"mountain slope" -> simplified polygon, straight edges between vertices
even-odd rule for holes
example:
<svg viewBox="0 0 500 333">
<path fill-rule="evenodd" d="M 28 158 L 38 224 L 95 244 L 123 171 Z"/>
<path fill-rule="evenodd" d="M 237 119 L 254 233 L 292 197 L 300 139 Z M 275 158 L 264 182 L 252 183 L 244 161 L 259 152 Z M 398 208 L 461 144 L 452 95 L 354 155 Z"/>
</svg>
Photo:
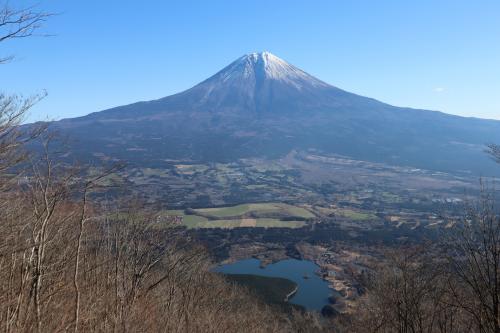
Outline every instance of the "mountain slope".
<svg viewBox="0 0 500 333">
<path fill-rule="evenodd" d="M 341 154 L 360 159 L 446 171 L 463 171 L 488 174 L 497 170 L 483 152 L 485 143 L 500 142 L 500 122 L 496 121 L 454 116 L 438 112 L 395 107 L 375 100 L 350 93 L 323 82 L 268 52 L 249 54 L 238 59 L 205 81 L 183 92 L 153 101 L 136 103 L 90 114 L 84 117 L 62 120 L 51 125 L 75 138 L 73 149 L 79 157 L 104 156 L 123 159 L 142 165 L 162 165 L 165 159 L 190 159 L 196 161 L 230 161 L 244 157 L 279 157 L 294 149 L 312 149 Z"/>
</svg>

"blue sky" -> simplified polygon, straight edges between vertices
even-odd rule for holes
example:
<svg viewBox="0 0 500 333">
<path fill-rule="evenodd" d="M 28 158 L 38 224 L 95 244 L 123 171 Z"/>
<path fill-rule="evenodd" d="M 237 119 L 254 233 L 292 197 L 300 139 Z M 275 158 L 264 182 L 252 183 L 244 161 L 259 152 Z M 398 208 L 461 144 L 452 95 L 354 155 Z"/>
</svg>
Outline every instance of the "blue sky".
<svg viewBox="0 0 500 333">
<path fill-rule="evenodd" d="M 437 110 L 460 115 L 500 119 L 500 1 L 430 0 L 408 1 L 390 0 L 359 0 L 297 1 L 287 0 L 149 1 L 89 0 L 85 1 L 39 0 L 39 9 L 60 13 L 49 20 L 42 31 L 55 36 L 19 40 L 3 44 L 0 48 L 0 55 L 16 54 L 15 62 L 0 67 L 0 92 L 20 93 L 26 96 L 47 90 L 48 96 L 34 108 L 30 120 L 55 119 L 77 116 L 124 104 L 163 97 L 186 89 L 207 78 L 243 54 L 267 50 L 325 81 L 348 91 L 375 98 L 394 105 Z M 19 0 L 10 4 L 29 4 L 34 2 Z"/>
</svg>

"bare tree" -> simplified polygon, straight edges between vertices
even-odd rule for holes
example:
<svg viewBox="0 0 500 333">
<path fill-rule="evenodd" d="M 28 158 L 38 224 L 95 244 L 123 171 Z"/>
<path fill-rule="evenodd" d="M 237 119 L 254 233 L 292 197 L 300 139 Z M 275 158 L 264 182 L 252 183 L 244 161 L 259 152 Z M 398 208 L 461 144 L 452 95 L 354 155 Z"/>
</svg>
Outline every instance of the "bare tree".
<svg viewBox="0 0 500 333">
<path fill-rule="evenodd" d="M 494 191 L 487 189 L 482 185 L 481 197 L 478 202 L 468 204 L 463 219 L 455 222 L 447 247 L 450 251 L 449 256 L 456 282 L 450 285 L 458 305 L 468 312 L 478 331 L 496 333 L 500 333 L 500 216 L 497 209 Z"/>
<path fill-rule="evenodd" d="M 5 42 L 9 40 L 30 37 L 37 33 L 42 25 L 51 14 L 43 12 L 37 11 L 35 7 L 19 8 L 15 8 L 10 5 L 9 2 L 0 3 L 0 43 Z M 0 57 L 0 64 L 6 63 L 12 60 L 14 56 L 9 54 L 8 56 Z"/>
<path fill-rule="evenodd" d="M 13 171 L 13 168 L 17 166 L 27 158 L 27 152 L 21 148 L 27 143 L 39 136 L 45 130 L 45 126 L 34 126 L 21 132 L 20 126 L 32 106 L 45 96 L 44 95 L 36 96 L 22 100 L 15 96 L 7 96 L 0 94 L 0 191 L 5 190 L 12 180 L 18 178 L 21 174 L 19 169 Z"/>
<path fill-rule="evenodd" d="M 458 309 L 450 303 L 447 288 L 447 275 L 443 265 L 439 258 L 429 255 L 429 251 L 419 246 L 387 252 L 387 261 L 378 265 L 368 284 L 368 291 L 361 304 L 354 323 L 356 331 L 367 332 L 434 333 L 469 332 L 468 327 L 464 326 L 460 319 Z"/>
<path fill-rule="evenodd" d="M 45 96 L 44 94 L 25 99 L 14 96 L 6 96 L 0 92 L 0 190 L 4 189 L 8 183 L 9 175 L 5 173 L 26 158 L 26 154 L 20 148 L 27 140 L 31 139 L 41 132 L 41 129 L 34 130 L 32 133 L 22 133 L 19 129 L 20 124 L 24 121 L 28 112 L 35 103 Z M 14 8 L 7 2 L 0 2 L 0 44 L 13 39 L 24 38 L 29 37 L 37 33 L 42 24 L 52 14 L 36 11 L 34 7 L 22 8 Z M 13 59 L 12 55 L 0 57 L 0 64 L 4 64 Z"/>
</svg>

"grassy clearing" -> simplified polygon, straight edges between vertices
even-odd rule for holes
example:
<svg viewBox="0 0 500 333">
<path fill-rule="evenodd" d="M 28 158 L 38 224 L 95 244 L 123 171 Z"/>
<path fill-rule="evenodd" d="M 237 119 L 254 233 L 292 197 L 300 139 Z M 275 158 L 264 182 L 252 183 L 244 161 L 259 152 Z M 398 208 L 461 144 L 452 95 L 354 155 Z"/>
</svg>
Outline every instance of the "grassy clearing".
<svg viewBox="0 0 500 333">
<path fill-rule="evenodd" d="M 183 223 L 186 227 L 191 228 L 198 228 L 202 227 L 208 223 L 209 221 L 207 218 L 195 215 L 184 215 L 183 218 Z"/>
<path fill-rule="evenodd" d="M 240 227 L 246 227 L 250 228 L 254 227 L 269 228 L 299 228 L 305 225 L 305 222 L 301 221 L 281 221 L 277 219 L 271 219 L 263 218 L 261 219 L 255 219 L 254 225 L 249 225 L 244 221 L 248 219 L 240 219 L 218 220 L 208 220 L 194 224 L 189 225 L 185 223 L 188 228 L 221 228 L 228 229 Z"/>
<path fill-rule="evenodd" d="M 230 207 L 198 209 L 194 210 L 200 214 L 213 216 L 219 218 L 240 216 L 244 214 L 253 213 L 273 213 L 280 214 L 284 216 L 292 216 L 304 218 L 313 218 L 315 215 L 306 209 L 301 207 L 280 203 L 258 203 L 256 204 L 244 204 Z"/>
<path fill-rule="evenodd" d="M 299 228 L 304 226 L 306 222 L 300 221 L 282 221 L 277 219 L 261 218 L 262 219 L 257 219 L 256 227 L 273 228 Z"/>
<path fill-rule="evenodd" d="M 229 220 L 207 220 L 206 222 L 199 225 L 198 228 L 215 228 L 230 229 L 238 227 L 240 227 L 241 223 L 241 219 L 231 219 Z"/>
<path fill-rule="evenodd" d="M 250 205 L 248 204 L 242 204 L 244 205 L 231 206 L 233 207 L 214 208 L 196 209 L 195 211 L 199 213 L 213 216 L 218 217 L 224 217 L 237 216 L 242 215 L 251 211 L 250 209 Z"/>
<path fill-rule="evenodd" d="M 165 212 L 168 215 L 177 216 L 181 216 L 183 219 L 183 225 L 184 225 L 188 228 L 199 228 L 206 224 L 205 223 L 209 221 L 206 217 L 204 217 L 196 215 L 186 215 L 183 210 L 169 210 Z"/>
<path fill-rule="evenodd" d="M 240 227 L 256 227 L 257 223 L 257 220 L 252 218 L 245 218 L 241 220 Z"/>
<path fill-rule="evenodd" d="M 183 216 L 183 224 L 188 228 L 231 228 L 242 227 L 281 228 L 299 228 L 304 226 L 306 222 L 297 220 L 293 220 L 293 217 L 301 218 L 311 218 L 316 216 L 307 209 L 286 204 L 276 203 L 260 203 L 258 204 L 244 204 L 230 207 L 198 209 L 194 210 L 195 214 L 186 214 L 184 210 L 168 210 L 166 213 L 170 215 Z M 257 218 L 248 217 L 247 213 L 271 213 L 279 215 L 279 216 L 270 218 L 265 217 Z M 280 220 L 280 216 L 287 217 L 292 217 L 289 221 L 284 221 Z M 206 216 L 215 218 L 207 218 Z"/>
<path fill-rule="evenodd" d="M 356 211 L 351 209 L 339 208 L 330 208 L 326 207 L 314 206 L 313 209 L 320 215 L 325 215 L 336 214 L 337 216 L 341 216 L 349 219 L 355 221 L 362 221 L 378 219 L 378 218 L 375 214 L 367 212 Z"/>
<path fill-rule="evenodd" d="M 300 217 L 305 218 L 312 218 L 316 216 L 308 210 L 304 208 L 295 206 L 287 205 L 286 206 L 286 210 L 291 213 L 291 215 Z"/>
</svg>

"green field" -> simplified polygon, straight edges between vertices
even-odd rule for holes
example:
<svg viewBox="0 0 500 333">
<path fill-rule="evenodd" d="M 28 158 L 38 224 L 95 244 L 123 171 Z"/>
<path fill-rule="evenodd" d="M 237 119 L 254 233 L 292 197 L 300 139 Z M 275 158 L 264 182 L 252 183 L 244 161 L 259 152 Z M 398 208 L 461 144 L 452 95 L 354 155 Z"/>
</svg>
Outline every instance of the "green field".
<svg viewBox="0 0 500 333">
<path fill-rule="evenodd" d="M 290 228 L 299 228 L 305 225 L 305 222 L 301 221 L 282 221 L 277 219 L 265 218 L 259 218 L 261 219 L 257 219 L 257 227 L 262 227 L 269 228 L 273 227 Z"/>
<path fill-rule="evenodd" d="M 183 221 L 184 225 L 188 228 L 198 228 L 202 227 L 208 222 L 207 218 L 195 215 L 183 215 Z"/>
<path fill-rule="evenodd" d="M 209 220 L 207 218 L 195 215 L 183 215 L 183 222 L 186 227 L 190 229 L 195 228 L 222 228 L 251 227 L 276 228 L 278 227 L 285 228 L 299 228 L 305 225 L 305 221 L 283 221 L 276 219 L 265 218 L 253 219 L 256 222 L 250 225 L 245 223 L 248 219 L 231 219 Z"/>
<path fill-rule="evenodd" d="M 272 213 L 281 214 L 285 216 L 293 216 L 303 218 L 313 218 L 315 215 L 304 208 L 281 203 L 258 203 L 254 204 L 244 204 L 235 206 L 218 208 L 207 208 L 194 210 L 201 214 L 213 216 L 221 218 L 228 217 L 239 216 L 250 213 Z"/>
<path fill-rule="evenodd" d="M 251 211 L 250 206 L 252 205 L 250 204 L 242 204 L 244 205 L 231 206 L 233 207 L 214 208 L 196 209 L 195 211 L 199 213 L 205 214 L 222 218 L 224 217 L 237 216 L 242 215 Z"/>
<path fill-rule="evenodd" d="M 298 228 L 302 227 L 307 223 L 303 220 L 316 216 L 305 208 L 279 203 L 259 203 L 255 204 L 251 203 L 228 207 L 187 210 L 188 212 L 181 210 L 170 210 L 166 213 L 170 215 L 182 216 L 183 220 L 183 225 L 190 229 L 195 228 L 225 228 L 248 227 L 273 228 Z"/>
</svg>

